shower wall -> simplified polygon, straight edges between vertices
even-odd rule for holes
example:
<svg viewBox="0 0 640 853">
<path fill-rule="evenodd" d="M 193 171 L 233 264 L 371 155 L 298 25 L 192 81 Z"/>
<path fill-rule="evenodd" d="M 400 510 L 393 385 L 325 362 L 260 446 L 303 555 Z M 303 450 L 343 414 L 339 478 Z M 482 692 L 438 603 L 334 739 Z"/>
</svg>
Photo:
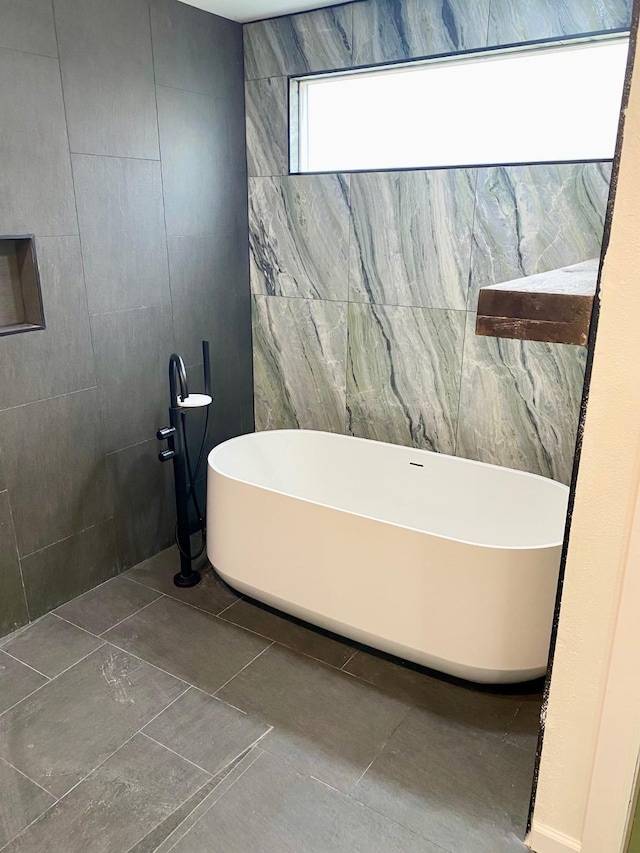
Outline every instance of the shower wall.
<svg viewBox="0 0 640 853">
<path fill-rule="evenodd" d="M 288 76 L 624 27 L 630 20 L 631 0 L 533 0 L 527 3 L 495 0 L 448 2 L 444 0 L 363 0 L 348 5 L 250 24 L 244 27 L 256 421 L 257 429 L 294 428 L 322 429 L 440 451 L 547 475 L 566 483 L 570 479 L 586 355 L 584 348 L 478 337 L 474 333 L 478 287 L 553 269 L 599 256 L 611 168 L 610 163 L 558 164 L 511 167 L 288 176 Z"/>
<path fill-rule="evenodd" d="M 35 233 L 47 330 L 0 338 L 0 636 L 171 544 L 175 519 L 170 466 L 158 463 L 155 430 L 168 419 L 167 363 L 172 350 L 182 351 L 193 375 L 201 376 L 200 338 L 211 339 L 214 374 L 213 442 L 253 429 L 251 345 L 242 43 L 241 26 L 172 0 L 24 0 L 0 4 L 0 235 Z"/>
</svg>

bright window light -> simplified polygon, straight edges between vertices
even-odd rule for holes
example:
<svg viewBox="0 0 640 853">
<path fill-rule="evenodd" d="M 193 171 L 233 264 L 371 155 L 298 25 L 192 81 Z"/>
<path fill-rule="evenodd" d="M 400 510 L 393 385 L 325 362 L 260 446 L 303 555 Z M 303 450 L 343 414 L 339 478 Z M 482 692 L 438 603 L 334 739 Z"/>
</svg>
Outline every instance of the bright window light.
<svg viewBox="0 0 640 853">
<path fill-rule="evenodd" d="M 593 40 L 486 52 L 367 71 L 299 78 L 292 81 L 292 171 L 304 172 L 364 170 L 568 161 L 613 158 L 629 42 L 627 35 Z"/>
</svg>

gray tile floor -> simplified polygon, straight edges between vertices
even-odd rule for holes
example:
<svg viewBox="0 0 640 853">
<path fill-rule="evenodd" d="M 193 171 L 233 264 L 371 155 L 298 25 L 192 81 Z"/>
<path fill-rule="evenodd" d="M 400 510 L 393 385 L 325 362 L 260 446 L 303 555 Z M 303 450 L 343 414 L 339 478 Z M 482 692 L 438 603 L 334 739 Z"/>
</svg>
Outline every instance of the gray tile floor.
<svg viewBox="0 0 640 853">
<path fill-rule="evenodd" d="M 172 584 L 178 553 L 171 549 L 82 596 L 0 642 L 0 851 L 19 853 L 360 853 L 522 853 L 536 742 L 540 696 L 484 693 L 448 682 L 314 630 L 235 596 L 208 568 L 201 586 L 181 591 Z"/>
</svg>

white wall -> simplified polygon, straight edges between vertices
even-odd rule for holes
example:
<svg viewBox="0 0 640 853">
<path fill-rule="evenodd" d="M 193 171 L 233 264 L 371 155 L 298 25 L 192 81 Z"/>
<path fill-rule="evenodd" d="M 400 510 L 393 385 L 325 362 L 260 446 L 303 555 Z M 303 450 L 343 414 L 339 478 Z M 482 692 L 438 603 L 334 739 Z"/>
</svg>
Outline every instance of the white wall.
<svg viewBox="0 0 640 853">
<path fill-rule="evenodd" d="M 628 552 L 633 514 L 640 482 L 640 62 L 636 59 L 627 115 L 620 172 L 609 247 L 603 269 L 600 318 L 571 535 L 559 629 L 546 722 L 546 728 L 532 832 L 529 842 L 538 853 L 557 853 L 564 850 L 581 851 L 587 805 L 611 649 Z M 614 853 L 614 845 L 601 853 Z"/>
</svg>

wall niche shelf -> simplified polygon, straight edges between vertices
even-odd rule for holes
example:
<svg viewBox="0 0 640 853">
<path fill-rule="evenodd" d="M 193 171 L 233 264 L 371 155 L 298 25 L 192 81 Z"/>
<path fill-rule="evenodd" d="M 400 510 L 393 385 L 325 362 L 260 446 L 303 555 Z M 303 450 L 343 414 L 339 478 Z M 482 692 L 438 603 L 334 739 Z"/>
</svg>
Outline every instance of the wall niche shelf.
<svg viewBox="0 0 640 853">
<path fill-rule="evenodd" d="M 0 236 L 0 336 L 45 329 L 45 323 L 34 235 Z"/>
<path fill-rule="evenodd" d="M 581 263 L 544 273 L 481 288 L 479 294 L 476 335 L 513 339 L 587 346 L 587 342 L 599 266 L 599 259 L 592 259 Z"/>
</svg>

